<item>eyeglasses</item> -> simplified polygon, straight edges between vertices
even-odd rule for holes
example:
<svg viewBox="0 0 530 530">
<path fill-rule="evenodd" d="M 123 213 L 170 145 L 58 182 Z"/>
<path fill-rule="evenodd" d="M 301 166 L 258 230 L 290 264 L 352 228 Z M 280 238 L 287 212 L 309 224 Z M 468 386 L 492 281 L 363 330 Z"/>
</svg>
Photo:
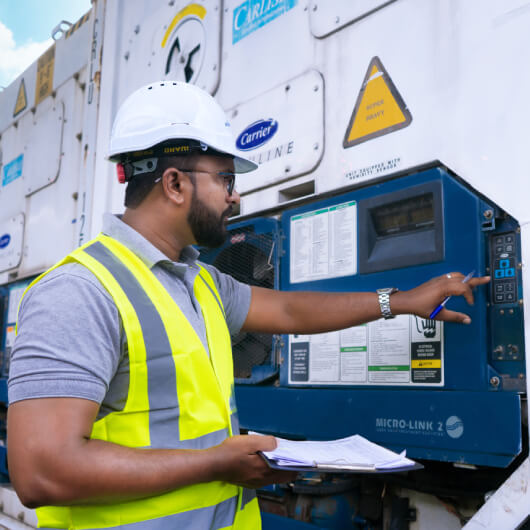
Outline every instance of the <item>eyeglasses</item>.
<svg viewBox="0 0 530 530">
<path fill-rule="evenodd" d="M 193 173 L 206 173 L 215 175 L 224 180 L 227 192 L 230 197 L 233 193 L 235 182 L 235 178 L 236 174 L 234 172 L 212 171 L 203 170 L 195 169 L 184 169 L 176 168 L 182 172 Z"/>
</svg>

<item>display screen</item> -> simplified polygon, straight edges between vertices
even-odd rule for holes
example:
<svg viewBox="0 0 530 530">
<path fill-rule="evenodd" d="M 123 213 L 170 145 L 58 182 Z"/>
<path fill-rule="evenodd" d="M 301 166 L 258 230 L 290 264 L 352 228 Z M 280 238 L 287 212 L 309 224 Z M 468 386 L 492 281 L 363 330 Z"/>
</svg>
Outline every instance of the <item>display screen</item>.
<svg viewBox="0 0 530 530">
<path fill-rule="evenodd" d="M 430 228 L 434 227 L 434 216 L 433 193 L 428 193 L 374 208 L 370 210 L 375 229 L 378 237 L 382 237 Z"/>
</svg>

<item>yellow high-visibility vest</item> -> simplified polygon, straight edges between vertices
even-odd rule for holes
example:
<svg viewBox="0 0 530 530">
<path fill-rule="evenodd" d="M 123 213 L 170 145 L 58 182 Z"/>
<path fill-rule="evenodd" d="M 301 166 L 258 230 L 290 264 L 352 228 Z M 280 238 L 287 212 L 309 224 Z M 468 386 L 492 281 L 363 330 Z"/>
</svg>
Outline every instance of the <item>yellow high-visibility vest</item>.
<svg viewBox="0 0 530 530">
<path fill-rule="evenodd" d="M 103 440 L 128 447 L 204 449 L 218 444 L 239 431 L 234 395 L 232 350 L 222 302 L 211 275 L 201 266 L 194 283 L 194 294 L 201 308 L 205 324 L 210 357 L 192 326 L 155 275 L 133 252 L 115 239 L 102 234 L 76 250 L 33 282 L 28 289 L 55 268 L 67 263 L 81 263 L 94 274 L 113 298 L 121 317 L 127 338 L 130 371 L 128 395 L 123 410 L 112 412 L 94 423 L 91 438 Z M 202 529 L 261 529 L 260 513 L 255 492 L 224 482 L 218 481 L 182 487 L 173 491 L 143 499 L 114 504 L 80 505 L 64 507 L 45 507 L 37 509 L 39 527 L 76 529 L 127 528 L 132 525 L 135 530 Z"/>
</svg>

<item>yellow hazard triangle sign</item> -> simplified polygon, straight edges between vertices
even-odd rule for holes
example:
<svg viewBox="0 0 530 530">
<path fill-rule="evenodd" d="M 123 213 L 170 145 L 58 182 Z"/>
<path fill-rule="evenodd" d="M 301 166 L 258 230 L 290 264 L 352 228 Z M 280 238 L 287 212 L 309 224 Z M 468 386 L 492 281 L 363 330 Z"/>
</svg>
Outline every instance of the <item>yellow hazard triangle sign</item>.
<svg viewBox="0 0 530 530">
<path fill-rule="evenodd" d="M 355 105 L 343 142 L 344 149 L 408 126 L 412 120 L 412 116 L 377 55 L 371 60 Z"/>
<path fill-rule="evenodd" d="M 20 84 L 14 109 L 13 116 L 14 117 L 24 110 L 27 106 L 27 99 L 25 86 L 24 79 L 22 79 Z"/>
</svg>

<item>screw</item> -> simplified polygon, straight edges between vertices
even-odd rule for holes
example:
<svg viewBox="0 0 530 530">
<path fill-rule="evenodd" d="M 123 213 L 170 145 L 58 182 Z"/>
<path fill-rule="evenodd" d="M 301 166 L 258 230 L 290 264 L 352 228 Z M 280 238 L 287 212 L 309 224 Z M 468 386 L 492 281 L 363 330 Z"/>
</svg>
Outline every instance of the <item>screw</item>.
<svg viewBox="0 0 530 530">
<path fill-rule="evenodd" d="M 285 168 L 285 172 L 290 172 L 291 169 L 290 166 L 286 166 Z"/>
<path fill-rule="evenodd" d="M 312 11 L 316 11 L 318 7 L 317 4 L 314 4 L 312 9 L 314 10 Z"/>
<path fill-rule="evenodd" d="M 502 315 L 504 315 L 504 311 L 502 308 L 500 311 L 501 316 Z"/>
<path fill-rule="evenodd" d="M 517 267 L 518 269 L 522 269 L 522 263 L 518 263 Z"/>
<path fill-rule="evenodd" d="M 289 91 L 291 87 L 290 86 L 289 84 L 285 86 L 285 91 Z"/>
<path fill-rule="evenodd" d="M 489 219 L 493 218 L 493 210 L 489 209 L 483 212 L 483 215 L 485 219 Z"/>
<path fill-rule="evenodd" d="M 486 272 L 490 272 L 490 268 L 488 267 L 486 267 Z"/>
<path fill-rule="evenodd" d="M 500 382 L 500 381 L 499 377 L 495 376 L 492 376 L 490 380 L 490 384 L 495 387 L 499 386 Z"/>
<path fill-rule="evenodd" d="M 314 150 L 318 150 L 319 146 L 318 142 L 317 144 L 316 142 L 313 147 Z"/>
<path fill-rule="evenodd" d="M 511 308 L 509 311 L 510 314 L 513 314 L 514 312 L 513 308 L 512 310 Z"/>
<path fill-rule="evenodd" d="M 340 17 L 338 15 L 335 20 L 335 22 L 337 25 L 340 21 Z"/>
<path fill-rule="evenodd" d="M 129 55 L 130 55 L 128 51 L 124 54 L 124 59 L 127 60 L 129 59 Z"/>
<path fill-rule="evenodd" d="M 316 93 L 319 89 L 318 85 L 315 85 L 313 89 Z"/>
<path fill-rule="evenodd" d="M 523 303 L 523 300 L 521 299 L 520 298 L 518 302 L 522 307 Z"/>
<path fill-rule="evenodd" d="M 134 29 L 134 33 L 137 34 L 140 32 L 140 26 L 138 25 L 136 25 Z"/>
<path fill-rule="evenodd" d="M 519 379 L 524 379 L 524 375 L 523 373 L 519 373 L 518 375 Z"/>
<path fill-rule="evenodd" d="M 516 232 L 518 234 L 520 234 L 521 230 L 520 227 L 517 227 Z"/>
</svg>

